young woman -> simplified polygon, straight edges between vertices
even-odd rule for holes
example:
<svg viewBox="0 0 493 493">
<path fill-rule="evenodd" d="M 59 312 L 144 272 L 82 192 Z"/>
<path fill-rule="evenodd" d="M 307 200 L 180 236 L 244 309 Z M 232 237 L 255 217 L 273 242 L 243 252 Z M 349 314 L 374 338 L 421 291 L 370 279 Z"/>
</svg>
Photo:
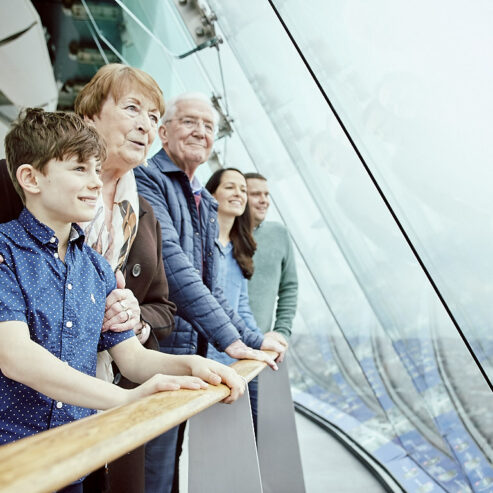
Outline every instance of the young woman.
<svg viewBox="0 0 493 493">
<path fill-rule="evenodd" d="M 211 176 L 205 187 L 218 202 L 218 214 L 219 236 L 215 243 L 220 259 L 218 277 L 218 283 L 231 307 L 237 312 L 250 329 L 260 333 L 249 305 L 247 281 L 252 277 L 254 268 L 253 257 L 256 248 L 256 244 L 252 234 L 250 214 L 247 205 L 247 186 L 245 177 L 240 171 L 234 168 L 225 168 L 217 171 Z M 207 357 L 228 365 L 235 361 L 225 353 L 218 351 L 209 343 Z M 257 401 L 257 379 L 253 379 L 249 385 L 250 398 L 255 429 L 256 429 Z"/>
</svg>

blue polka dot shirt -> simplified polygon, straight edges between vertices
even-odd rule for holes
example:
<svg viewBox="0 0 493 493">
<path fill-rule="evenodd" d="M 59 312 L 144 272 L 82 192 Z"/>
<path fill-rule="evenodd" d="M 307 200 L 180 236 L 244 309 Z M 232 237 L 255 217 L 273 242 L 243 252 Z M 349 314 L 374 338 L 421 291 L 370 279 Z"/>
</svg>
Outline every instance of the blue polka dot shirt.
<svg viewBox="0 0 493 493">
<path fill-rule="evenodd" d="M 58 240 L 51 229 L 37 220 L 28 210 L 24 209 L 17 220 L 0 225 L 0 252 L 5 260 L 0 266 L 0 321 L 22 321 L 28 325 L 31 339 L 74 368 L 88 375 L 95 376 L 96 370 L 97 352 L 108 349 L 132 336 L 132 331 L 119 333 L 109 332 L 101 333 L 106 297 L 116 286 L 114 273 L 105 259 L 84 243 L 84 235 L 78 225 L 73 225 L 64 263 L 58 257 Z M 5 443 L 88 416 L 96 411 L 58 402 L 22 384 L 5 377 L 0 370 L 0 444 Z"/>
</svg>

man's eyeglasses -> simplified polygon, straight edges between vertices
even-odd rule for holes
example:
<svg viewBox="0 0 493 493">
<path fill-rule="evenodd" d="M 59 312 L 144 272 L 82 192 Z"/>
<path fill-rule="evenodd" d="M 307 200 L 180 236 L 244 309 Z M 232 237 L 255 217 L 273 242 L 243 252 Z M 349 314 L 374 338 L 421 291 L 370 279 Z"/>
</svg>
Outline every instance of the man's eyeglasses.
<svg viewBox="0 0 493 493">
<path fill-rule="evenodd" d="M 206 134 L 209 135 L 214 135 L 214 127 L 213 123 L 205 121 L 201 119 L 197 119 L 188 117 L 179 118 L 167 120 L 167 122 L 175 120 L 182 126 L 189 130 L 199 128 L 199 125 L 202 125 Z"/>
</svg>

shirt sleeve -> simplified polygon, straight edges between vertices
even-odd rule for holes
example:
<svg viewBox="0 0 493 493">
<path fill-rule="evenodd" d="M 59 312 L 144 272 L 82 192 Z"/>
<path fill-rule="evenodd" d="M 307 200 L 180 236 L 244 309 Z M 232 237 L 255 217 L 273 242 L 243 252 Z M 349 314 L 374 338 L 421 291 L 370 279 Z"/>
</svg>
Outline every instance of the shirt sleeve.
<svg viewBox="0 0 493 493">
<path fill-rule="evenodd" d="M 106 282 L 106 297 L 117 287 L 115 274 L 112 269 L 109 263 L 102 256 L 101 262 L 103 274 Z"/>
<path fill-rule="evenodd" d="M 100 338 L 98 345 L 98 352 L 102 351 L 107 350 L 128 339 L 135 336 L 133 330 L 129 330 L 122 332 L 118 332 L 108 331 L 101 333 Z"/>
<path fill-rule="evenodd" d="M 107 331 L 101 333 L 98 345 L 98 352 L 109 349 L 123 341 L 135 336 L 133 330 L 126 330 L 128 331 L 120 332 Z M 116 288 L 116 277 L 109 263 L 102 257 L 101 266 L 106 283 L 106 297 Z"/>
<path fill-rule="evenodd" d="M 4 241 L 0 240 L 0 254 L 4 257 L 4 261 L 0 265 L 0 322 L 11 321 L 21 321 L 27 323 L 26 312 L 27 308 L 23 294 L 15 273 L 14 260 L 10 257 L 8 248 Z"/>
</svg>

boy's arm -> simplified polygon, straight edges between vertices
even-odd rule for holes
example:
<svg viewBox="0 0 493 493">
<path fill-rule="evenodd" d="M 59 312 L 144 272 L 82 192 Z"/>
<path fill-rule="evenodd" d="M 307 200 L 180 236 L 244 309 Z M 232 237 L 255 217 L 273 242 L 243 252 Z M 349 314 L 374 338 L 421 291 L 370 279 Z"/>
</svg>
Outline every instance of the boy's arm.
<svg viewBox="0 0 493 493">
<path fill-rule="evenodd" d="M 223 401 L 227 403 L 232 402 L 245 392 L 245 380 L 231 368 L 215 361 L 195 355 L 172 355 L 147 349 L 140 344 L 135 338 L 130 338 L 112 347 L 109 351 L 123 376 L 136 383 L 140 383 L 147 380 L 157 374 L 180 375 L 191 375 L 213 385 L 217 385 L 222 382 L 231 389 L 231 394 Z"/>
<path fill-rule="evenodd" d="M 180 388 L 198 389 L 205 388 L 206 384 L 197 378 L 189 377 L 169 377 L 161 375 L 151 379 L 135 389 L 127 390 L 107 382 L 85 374 L 72 368 L 38 344 L 31 340 L 27 324 L 19 321 L 0 322 L 0 369 L 7 378 L 21 383 L 51 398 L 69 404 L 89 408 L 102 410 L 128 403 L 155 392 L 163 390 L 176 390 Z M 135 337 L 131 339 L 140 346 Z"/>
</svg>

